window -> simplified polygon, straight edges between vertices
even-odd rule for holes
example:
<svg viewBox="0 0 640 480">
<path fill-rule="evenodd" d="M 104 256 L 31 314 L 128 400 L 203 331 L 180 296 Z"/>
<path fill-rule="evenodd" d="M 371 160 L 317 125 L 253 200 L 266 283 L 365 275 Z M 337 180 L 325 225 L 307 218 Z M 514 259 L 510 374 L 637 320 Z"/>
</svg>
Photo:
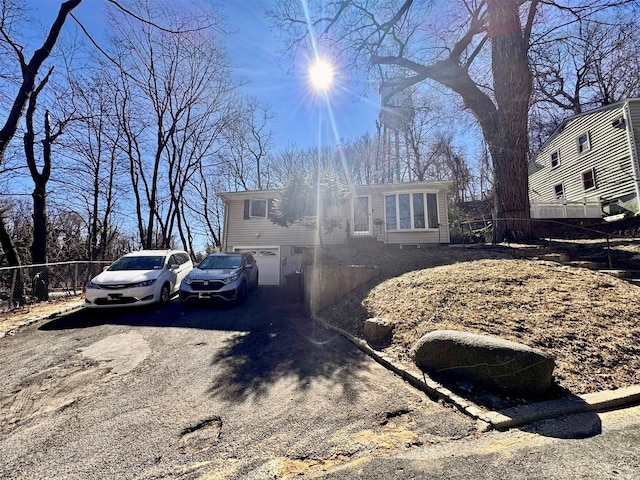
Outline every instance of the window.
<svg viewBox="0 0 640 480">
<path fill-rule="evenodd" d="M 243 219 L 248 220 L 251 218 L 265 218 L 267 217 L 272 218 L 276 212 L 276 204 L 274 199 L 245 199 L 244 204 Z"/>
<path fill-rule="evenodd" d="M 590 144 L 590 137 L 588 132 L 586 132 L 578 137 L 577 142 L 577 146 L 578 154 L 580 154 L 585 153 L 589 151 L 591 147 Z"/>
<path fill-rule="evenodd" d="M 595 172 L 593 168 L 582 173 L 582 178 L 584 190 L 587 190 L 596 188 L 595 173 Z"/>
<path fill-rule="evenodd" d="M 385 196 L 385 219 L 388 230 L 420 230 L 428 228 L 438 228 L 437 194 L 433 193 L 415 192 L 411 193 L 394 194 Z"/>
<path fill-rule="evenodd" d="M 555 196 L 556 199 L 564 199 L 564 191 L 563 184 L 558 184 L 554 186 Z"/>
<path fill-rule="evenodd" d="M 559 150 L 557 150 L 552 153 L 551 152 L 550 161 L 551 167 L 552 169 L 558 167 L 560 164 L 560 154 Z"/>
<path fill-rule="evenodd" d="M 267 200 L 259 199 L 251 199 L 250 204 L 250 217 L 258 217 L 265 218 L 267 215 Z"/>
<path fill-rule="evenodd" d="M 293 255 L 302 255 L 306 253 L 308 249 L 308 247 L 293 246 Z"/>
</svg>

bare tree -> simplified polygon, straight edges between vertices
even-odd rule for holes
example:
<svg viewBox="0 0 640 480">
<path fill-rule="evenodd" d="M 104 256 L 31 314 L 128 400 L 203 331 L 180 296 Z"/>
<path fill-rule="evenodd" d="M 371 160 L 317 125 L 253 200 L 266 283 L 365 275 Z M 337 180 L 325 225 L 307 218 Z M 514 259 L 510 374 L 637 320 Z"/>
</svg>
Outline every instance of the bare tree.
<svg viewBox="0 0 640 480">
<path fill-rule="evenodd" d="M 96 260 L 110 258 L 109 249 L 119 233 L 115 212 L 119 204 L 122 213 L 128 196 L 123 158 L 118 144 L 122 135 L 114 112 L 116 107 L 113 103 L 113 92 L 105 78 L 103 67 L 97 64 L 98 72 L 89 77 L 69 78 L 70 91 L 65 108 L 76 111 L 76 118 L 69 125 L 64 136 L 60 140 L 68 157 L 65 166 L 59 166 L 53 180 L 63 188 L 76 192 L 74 200 L 67 204 L 66 209 L 75 208 L 86 217 L 87 236 L 86 257 L 91 260 Z"/>
<path fill-rule="evenodd" d="M 531 118 L 533 141 L 537 146 L 547 138 L 564 117 L 609 104 L 640 94 L 640 63 L 637 52 L 640 47 L 640 36 L 637 30 L 637 17 L 632 10 L 624 17 L 605 15 L 565 26 L 534 42 L 530 50 L 535 81 L 534 107 Z"/>
<path fill-rule="evenodd" d="M 183 211 L 180 207 L 185 189 L 198 168 L 199 163 L 213 152 L 216 138 L 228 123 L 228 100 L 233 91 L 225 55 L 210 34 L 198 27 L 210 24 L 211 19 L 188 12 L 177 12 L 165 3 L 163 12 L 138 4 L 140 12 L 136 17 L 149 19 L 147 24 L 132 20 L 129 12 L 114 16 L 112 24 L 119 37 L 114 42 L 118 62 L 115 71 L 116 94 L 120 124 L 123 132 L 122 149 L 130 162 L 129 171 L 137 206 L 138 228 L 142 244 L 147 248 L 168 245 L 172 242 L 174 226 L 178 225 L 183 242 L 188 241 L 184 223 L 179 218 Z M 177 26 L 173 32 L 160 31 L 153 26 L 153 19 L 161 13 L 168 24 Z"/>
<path fill-rule="evenodd" d="M 70 0 L 61 4 L 59 12 L 48 34 L 41 47 L 34 52 L 30 60 L 26 60 L 23 47 L 13 39 L 14 17 L 15 12 L 7 2 L 3 2 L 0 8 L 0 41 L 3 45 L 3 50 L 10 51 L 18 63 L 18 69 L 21 73 L 18 89 L 13 96 L 13 101 L 3 125 L 0 129 L 0 166 L 4 161 L 5 155 L 10 143 L 17 131 L 28 101 L 36 87 L 36 82 L 40 69 L 51 53 L 64 24 L 71 11 L 80 4 L 81 0 Z M 8 231 L 0 214 L 0 243 L 9 261 L 11 266 L 19 266 L 21 263 L 14 244 L 8 235 Z"/>
<path fill-rule="evenodd" d="M 70 0 L 61 4 L 59 12 L 42 46 L 34 52 L 28 63 L 24 55 L 23 48 L 11 38 L 11 12 L 6 2 L 2 2 L 2 9 L 0 13 L 0 38 L 10 47 L 18 61 L 20 70 L 22 74 L 21 82 L 4 124 L 0 130 L 0 166 L 3 162 L 4 155 L 10 141 L 16 133 L 27 103 L 35 88 L 37 76 L 43 63 L 47 60 L 53 49 L 64 24 L 71 11 L 80 4 L 82 0 Z"/>
<path fill-rule="evenodd" d="M 273 115 L 267 105 L 260 103 L 256 98 L 246 98 L 239 101 L 232 121 L 225 133 L 227 151 L 222 159 L 221 166 L 225 166 L 235 177 L 242 189 L 247 190 L 255 189 L 260 190 L 269 188 L 270 184 L 269 171 L 267 163 L 273 140 L 270 128 Z"/>
</svg>

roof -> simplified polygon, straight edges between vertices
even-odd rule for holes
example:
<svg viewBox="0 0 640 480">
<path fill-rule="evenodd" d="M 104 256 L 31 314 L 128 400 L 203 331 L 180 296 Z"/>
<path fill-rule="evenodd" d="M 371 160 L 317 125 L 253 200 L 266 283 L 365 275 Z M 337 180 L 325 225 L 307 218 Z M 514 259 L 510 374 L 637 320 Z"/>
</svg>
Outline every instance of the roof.
<svg viewBox="0 0 640 480">
<path fill-rule="evenodd" d="M 386 183 L 363 185 L 353 185 L 353 191 L 356 195 L 362 190 L 370 190 L 382 192 L 388 191 L 409 190 L 419 188 L 447 189 L 454 183 L 448 180 L 444 181 L 434 181 L 397 182 L 393 183 Z M 253 196 L 259 196 L 263 198 L 270 195 L 272 197 L 280 195 L 280 190 L 246 190 L 248 191 L 226 192 L 216 194 L 224 200 L 244 198 L 250 198 Z"/>
<path fill-rule="evenodd" d="M 558 135 L 562 132 L 569 123 L 576 120 L 576 119 L 591 115 L 598 112 L 620 108 L 628 103 L 635 102 L 640 102 L 640 98 L 630 98 L 591 110 L 578 114 L 567 117 L 560 123 L 538 150 L 539 151 L 543 150 L 546 146 L 549 143 Z"/>
<path fill-rule="evenodd" d="M 182 250 L 174 249 L 142 249 L 144 250 L 133 251 L 123 255 L 128 257 L 135 256 L 142 256 L 157 255 L 161 255 L 165 256 L 172 253 L 187 253 Z"/>
</svg>

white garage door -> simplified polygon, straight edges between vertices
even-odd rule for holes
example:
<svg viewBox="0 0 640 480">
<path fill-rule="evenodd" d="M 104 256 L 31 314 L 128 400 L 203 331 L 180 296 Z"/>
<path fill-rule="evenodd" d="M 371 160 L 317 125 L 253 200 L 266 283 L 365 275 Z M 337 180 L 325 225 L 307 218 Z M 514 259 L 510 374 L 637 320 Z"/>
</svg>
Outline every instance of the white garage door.
<svg viewBox="0 0 640 480">
<path fill-rule="evenodd" d="M 280 285 L 280 263 L 279 248 L 267 247 L 269 248 L 234 248 L 234 251 L 241 252 L 248 252 L 252 254 L 256 260 L 259 271 L 259 285 Z"/>
</svg>

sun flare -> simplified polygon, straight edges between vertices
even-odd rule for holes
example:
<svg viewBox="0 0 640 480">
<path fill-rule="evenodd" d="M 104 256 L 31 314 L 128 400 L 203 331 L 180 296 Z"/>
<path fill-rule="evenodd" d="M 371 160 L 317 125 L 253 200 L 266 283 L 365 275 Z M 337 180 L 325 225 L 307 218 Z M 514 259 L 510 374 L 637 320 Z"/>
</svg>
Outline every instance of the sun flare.
<svg viewBox="0 0 640 480">
<path fill-rule="evenodd" d="M 309 82 L 314 89 L 320 91 L 325 91 L 329 89 L 333 83 L 334 77 L 334 70 L 332 65 L 327 60 L 318 59 L 309 67 L 308 74 Z"/>
</svg>

